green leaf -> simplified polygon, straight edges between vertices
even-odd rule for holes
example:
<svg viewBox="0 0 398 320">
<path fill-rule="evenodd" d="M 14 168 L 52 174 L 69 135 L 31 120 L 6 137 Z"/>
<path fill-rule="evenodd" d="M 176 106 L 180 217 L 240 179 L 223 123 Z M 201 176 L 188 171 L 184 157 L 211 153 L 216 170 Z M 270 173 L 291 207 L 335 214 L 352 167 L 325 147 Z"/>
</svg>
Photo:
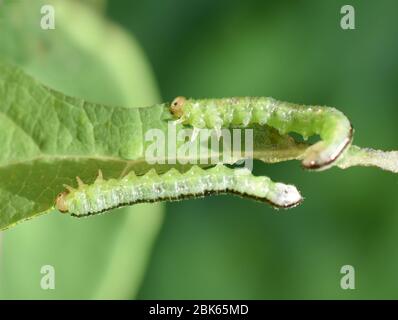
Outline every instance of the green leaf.
<svg viewBox="0 0 398 320">
<path fill-rule="evenodd" d="M 45 212 L 52 209 L 57 194 L 64 190 L 63 184 L 75 185 L 76 175 L 89 183 L 93 182 L 100 168 L 107 178 L 116 178 L 132 169 L 139 174 L 145 173 L 152 166 L 147 163 L 144 156 L 145 150 L 144 133 L 149 129 L 159 129 L 167 134 L 167 122 L 163 121 L 165 109 L 162 104 L 150 107 L 132 109 L 120 107 L 114 107 L 91 103 L 81 99 L 69 97 L 44 86 L 15 67 L 3 64 L 0 68 L 0 108 L 1 116 L 0 137 L 4 143 L 0 157 L 0 227 L 7 227 L 17 222 Z M 286 136 L 281 136 L 269 128 L 256 130 L 255 156 L 263 161 L 272 162 L 297 157 L 297 151 L 301 151 L 292 139 Z M 169 166 L 159 167 L 158 171 L 165 171 Z"/>
<path fill-rule="evenodd" d="M 117 214 L 105 215 L 97 219 L 77 220 L 55 212 L 6 231 L 0 234 L 0 298 L 62 299 L 115 298 L 134 298 L 141 282 L 153 243 L 162 222 L 163 206 L 158 204 L 150 206 L 144 205 L 118 210 Z M 123 31 L 77 1 L 49 1 L 24 0 L 20 1 L 6 1 L 0 7 L 0 58 L 19 64 L 26 71 L 47 85 L 71 95 L 115 105 L 135 106 L 152 104 L 158 101 L 159 97 L 148 65 L 134 39 Z M 39 29 L 40 9 L 43 4 L 53 4 L 56 10 L 56 29 L 45 31 Z M 51 166 L 39 167 L 34 167 L 45 176 L 33 172 L 31 192 L 35 192 L 35 186 L 46 193 L 51 182 Z M 56 290 L 44 290 L 40 287 L 41 267 L 48 264 L 55 266 Z M 83 173 L 87 170 L 83 163 L 73 163 L 77 170 Z M 28 194 L 20 201 L 32 204 Z M 0 213 L 2 217 L 10 214 L 6 211 Z M 20 174 L 15 163 L 15 175 Z M 21 180 L 13 188 L 21 187 Z M 13 146 L 20 146 L 13 140 Z M 6 174 L 6 180 L 10 179 L 10 175 Z M 38 110 L 31 109 L 34 115 Z M 48 181 L 43 181 L 48 176 Z"/>
<path fill-rule="evenodd" d="M 0 65 L 0 95 L 1 99 L 0 110 L 0 138 L 3 143 L 0 159 L 0 175 L 1 179 L 0 208 L 1 215 L 0 228 L 10 225 L 52 208 L 56 194 L 63 190 L 63 183 L 73 184 L 72 180 L 78 175 L 88 182 L 94 178 L 98 169 L 103 169 L 105 176 L 118 177 L 130 162 L 122 159 L 131 158 L 135 163 L 141 156 L 141 161 L 135 165 L 137 169 L 142 161 L 142 125 L 139 111 L 135 109 L 108 107 L 88 103 L 81 99 L 67 97 L 41 85 L 18 69 L 7 65 Z"/>
</svg>

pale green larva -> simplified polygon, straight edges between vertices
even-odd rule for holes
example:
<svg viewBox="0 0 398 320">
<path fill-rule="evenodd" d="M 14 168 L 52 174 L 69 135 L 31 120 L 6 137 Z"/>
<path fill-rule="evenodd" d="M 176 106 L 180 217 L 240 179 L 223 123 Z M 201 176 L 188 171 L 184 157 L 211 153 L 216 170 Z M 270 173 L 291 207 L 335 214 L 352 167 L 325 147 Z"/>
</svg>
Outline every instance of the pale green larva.
<svg viewBox="0 0 398 320">
<path fill-rule="evenodd" d="M 275 183 L 267 177 L 261 176 L 255 178 L 247 168 L 231 169 L 220 164 L 212 168 L 205 170 L 195 166 L 185 173 L 181 173 L 174 168 L 159 176 L 153 168 L 142 176 L 136 176 L 134 172 L 130 172 L 127 176 L 119 180 L 115 179 L 103 180 L 101 172 L 93 185 L 84 185 L 79 178 L 77 190 L 67 186 L 68 190 L 58 195 L 56 202 L 57 209 L 62 212 L 67 212 L 74 216 L 81 217 L 100 213 L 113 208 L 145 202 L 166 201 L 173 201 L 188 198 L 195 198 L 210 194 L 230 193 L 257 200 L 267 202 L 278 208 L 288 208 L 298 205 L 303 199 L 295 186 Z"/>
<path fill-rule="evenodd" d="M 343 152 L 351 144 L 353 132 L 351 124 L 343 113 L 334 108 L 315 106 L 304 106 L 280 101 L 266 97 L 250 97 L 215 99 L 187 99 L 183 97 L 177 97 L 171 104 L 170 110 L 181 124 L 190 125 L 198 130 L 204 128 L 209 128 L 219 130 L 233 126 L 240 126 L 245 127 L 255 124 L 268 125 L 277 129 L 282 134 L 295 131 L 305 137 L 319 134 L 322 140 L 308 148 L 304 156 L 302 163 L 305 168 L 322 170 L 328 168 Z"/>
<path fill-rule="evenodd" d="M 175 168 L 159 176 L 154 169 L 139 177 L 132 172 L 122 179 L 111 179 L 104 182 L 101 173 L 93 185 L 85 185 L 79 180 L 79 187 L 75 189 L 67 187 L 68 191 L 62 193 L 57 197 L 56 206 L 61 212 L 67 212 L 78 217 L 96 214 L 114 208 L 143 202 L 168 201 L 199 197 L 215 193 L 230 193 L 271 203 L 275 207 L 288 208 L 299 204 L 303 198 L 294 186 L 273 182 L 267 177 L 255 177 L 246 169 L 230 169 L 220 164 L 210 169 L 205 170 L 195 166 L 185 173 L 180 173 Z M 196 132 L 204 128 L 219 130 L 232 127 L 249 127 L 256 124 L 270 126 L 277 129 L 281 134 L 296 132 L 306 137 L 319 134 L 322 140 L 307 148 L 303 158 L 304 168 L 321 170 L 330 167 L 351 143 L 353 130 L 350 123 L 343 113 L 333 108 L 314 106 L 302 106 L 278 101 L 272 98 L 257 98 L 245 97 L 241 98 L 207 99 L 197 100 L 178 97 L 171 104 L 158 105 L 153 109 L 143 108 L 142 112 L 156 112 L 161 108 L 176 118 L 176 122 L 192 126 Z"/>
</svg>

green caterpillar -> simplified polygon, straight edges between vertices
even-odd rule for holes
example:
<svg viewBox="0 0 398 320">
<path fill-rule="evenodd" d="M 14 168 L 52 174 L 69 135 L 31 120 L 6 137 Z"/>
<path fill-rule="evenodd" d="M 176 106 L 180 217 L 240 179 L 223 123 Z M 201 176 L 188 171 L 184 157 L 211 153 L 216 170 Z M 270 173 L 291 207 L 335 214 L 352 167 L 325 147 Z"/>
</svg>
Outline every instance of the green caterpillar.
<svg viewBox="0 0 398 320">
<path fill-rule="evenodd" d="M 319 133 L 322 140 L 316 143 L 307 149 L 302 164 L 305 168 L 321 170 L 329 167 L 347 148 L 352 142 L 353 130 L 349 121 L 343 113 L 334 108 L 315 106 L 303 106 L 280 101 L 266 97 L 251 97 L 195 100 L 182 97 L 177 97 L 171 104 L 170 110 L 179 123 L 192 126 L 197 129 L 209 128 L 218 130 L 232 126 L 241 126 L 246 127 L 253 124 L 268 125 L 275 128 L 282 134 L 290 132 L 297 132 L 305 138 Z"/>
<path fill-rule="evenodd" d="M 56 200 L 56 208 L 62 212 L 68 212 L 73 216 L 80 217 L 97 214 L 113 208 L 145 202 L 166 201 L 173 201 L 188 198 L 195 198 L 210 194 L 216 194 L 229 193 L 269 203 L 278 208 L 288 208 L 298 205 L 302 200 L 300 193 L 295 186 L 272 182 L 268 177 L 261 176 L 256 178 L 247 168 L 231 169 L 220 164 L 212 168 L 204 170 L 197 166 L 193 166 L 190 170 L 182 174 L 174 168 L 159 176 L 153 168 L 142 176 L 136 176 L 133 171 L 120 180 L 114 179 L 104 180 L 100 171 L 96 180 L 92 185 L 86 185 L 78 178 L 78 188 L 74 189 L 66 185 L 68 191 L 60 193 Z"/>
<path fill-rule="evenodd" d="M 143 202 L 170 201 L 199 197 L 209 194 L 229 193 L 268 202 L 275 207 L 286 208 L 295 206 L 302 201 L 301 195 L 294 186 L 273 182 L 267 177 L 254 177 L 248 169 L 230 169 L 220 164 L 213 168 L 205 170 L 195 166 L 183 174 L 173 169 L 159 176 L 153 169 L 138 177 L 133 171 L 123 178 L 104 181 L 100 172 L 93 185 L 84 185 L 79 178 L 77 190 L 66 185 L 67 191 L 60 193 L 55 201 L 57 209 L 78 217 L 92 215 L 114 208 Z M 178 97 L 170 104 L 157 105 L 155 109 L 143 108 L 142 112 L 156 112 L 166 114 L 165 121 L 169 120 L 167 114 L 177 118 L 174 122 L 192 126 L 196 132 L 203 128 L 219 130 L 231 127 L 247 127 L 255 124 L 272 126 L 282 134 L 296 132 L 306 137 L 319 133 L 321 140 L 308 148 L 304 154 L 302 163 L 305 168 L 323 170 L 332 165 L 351 143 L 353 132 L 352 126 L 344 114 L 334 108 L 314 106 L 307 107 L 278 101 L 272 98 L 250 98 L 252 97 L 196 100 Z M 144 126 L 149 129 L 149 123 Z"/>
</svg>

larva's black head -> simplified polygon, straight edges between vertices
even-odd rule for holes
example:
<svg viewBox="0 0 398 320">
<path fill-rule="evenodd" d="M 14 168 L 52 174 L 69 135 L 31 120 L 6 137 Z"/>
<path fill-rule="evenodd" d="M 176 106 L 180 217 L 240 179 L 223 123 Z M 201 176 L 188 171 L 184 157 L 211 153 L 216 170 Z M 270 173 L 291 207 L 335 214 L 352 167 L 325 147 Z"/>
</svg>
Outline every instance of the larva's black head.
<svg viewBox="0 0 398 320">
<path fill-rule="evenodd" d="M 170 110 L 173 115 L 178 118 L 181 118 L 183 115 L 183 106 L 186 100 L 186 98 L 181 96 L 177 96 L 173 101 L 170 106 Z"/>
</svg>

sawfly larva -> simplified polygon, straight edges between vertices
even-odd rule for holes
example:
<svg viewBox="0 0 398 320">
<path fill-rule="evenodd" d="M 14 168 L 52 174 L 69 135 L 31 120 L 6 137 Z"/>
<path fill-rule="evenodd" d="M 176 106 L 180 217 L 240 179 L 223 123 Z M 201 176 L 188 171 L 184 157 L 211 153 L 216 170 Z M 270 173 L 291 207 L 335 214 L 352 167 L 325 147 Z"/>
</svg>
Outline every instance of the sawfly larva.
<svg viewBox="0 0 398 320">
<path fill-rule="evenodd" d="M 170 106 L 170 111 L 177 118 L 176 122 L 191 126 L 198 130 L 204 128 L 220 130 L 231 126 L 240 126 L 245 127 L 256 124 L 263 125 L 268 125 L 275 128 L 282 134 L 293 132 L 299 133 L 305 138 L 314 135 L 319 135 L 321 140 L 308 148 L 304 156 L 302 163 L 305 168 L 322 170 L 328 168 L 343 152 L 351 144 L 353 132 L 352 126 L 346 116 L 335 108 L 316 106 L 304 106 L 280 101 L 266 97 L 249 97 L 214 99 L 187 99 L 183 97 L 176 97 Z"/>
<path fill-rule="evenodd" d="M 247 168 L 238 168 L 232 169 L 220 164 L 212 168 L 204 170 L 197 166 L 193 166 L 188 172 L 181 173 L 175 169 L 171 169 L 162 175 L 158 175 L 154 169 L 141 176 L 136 176 L 133 171 L 121 179 L 114 179 L 104 180 L 100 171 L 95 182 L 90 185 L 86 185 L 77 177 L 78 186 L 77 190 L 66 185 L 67 191 L 58 194 L 56 201 L 56 208 L 62 212 L 68 212 L 73 216 L 80 217 L 97 214 L 113 208 L 145 202 L 166 201 L 174 201 L 182 199 L 200 197 L 211 194 L 222 194 L 229 193 L 269 203 L 278 208 L 288 208 L 298 205 L 303 199 L 295 186 L 276 183 L 264 176 L 254 177 Z"/>
</svg>

